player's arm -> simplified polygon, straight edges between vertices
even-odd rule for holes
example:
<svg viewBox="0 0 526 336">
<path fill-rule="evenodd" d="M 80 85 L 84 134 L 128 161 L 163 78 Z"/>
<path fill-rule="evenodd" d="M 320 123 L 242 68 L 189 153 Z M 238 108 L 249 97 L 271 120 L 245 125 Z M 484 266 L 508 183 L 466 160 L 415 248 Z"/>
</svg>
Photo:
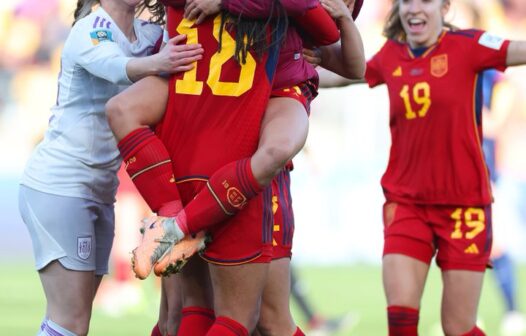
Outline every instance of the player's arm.
<svg viewBox="0 0 526 336">
<path fill-rule="evenodd" d="M 89 22 L 75 25 L 68 40 L 70 44 L 66 52 L 77 64 L 92 74 L 116 84 L 129 84 L 149 75 L 154 75 L 164 72 L 172 72 L 185 71 L 192 68 L 191 63 L 200 58 L 203 51 L 200 45 L 177 44 L 184 40 L 184 36 L 176 37 L 170 41 L 169 48 L 165 48 L 158 54 L 140 58 L 127 57 L 114 40 L 111 30 L 103 29 L 94 29 L 89 26 Z"/>
<path fill-rule="evenodd" d="M 198 44 L 179 44 L 186 40 L 186 35 L 177 35 L 168 41 L 160 51 L 159 53 L 150 56 L 130 59 L 126 67 L 126 71 L 129 79 L 133 82 L 150 75 L 156 75 L 162 73 L 169 73 L 182 72 L 190 70 L 194 67 L 193 63 L 202 58 L 203 48 Z"/>
<path fill-rule="evenodd" d="M 509 66 L 523 65 L 526 64 L 526 41 L 511 41 L 508 47 L 507 55 L 506 60 L 506 65 Z"/>
<path fill-rule="evenodd" d="M 347 78 L 352 79 L 362 79 L 365 74 L 366 63 L 365 60 L 363 43 L 359 32 L 353 20 L 349 9 L 342 0 L 322 0 L 322 4 L 327 11 L 336 22 L 340 30 L 341 38 L 340 44 L 334 44 L 325 47 L 321 47 L 321 66 L 328 70 Z"/>
<path fill-rule="evenodd" d="M 262 18 L 266 18 L 276 14 L 276 9 L 275 0 L 186 0 L 185 17 L 190 20 L 195 19 L 197 24 L 201 23 L 207 16 L 216 14 L 223 9 L 235 15 L 240 15 L 244 17 L 257 19 Z M 288 16 L 299 16 L 304 14 L 309 9 L 315 7 L 318 2 L 317 0 L 280 0 L 281 5 L 283 6 Z"/>
</svg>

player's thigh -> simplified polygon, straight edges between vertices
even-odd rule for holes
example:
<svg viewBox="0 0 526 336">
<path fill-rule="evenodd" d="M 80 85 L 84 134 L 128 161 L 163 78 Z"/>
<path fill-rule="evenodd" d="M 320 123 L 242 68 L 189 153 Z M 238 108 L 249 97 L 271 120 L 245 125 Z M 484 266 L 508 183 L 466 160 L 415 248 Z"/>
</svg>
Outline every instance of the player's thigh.
<svg viewBox="0 0 526 336">
<path fill-rule="evenodd" d="M 383 283 L 388 306 L 401 306 L 415 308 L 419 308 L 422 295 L 429 268 L 429 264 L 421 261 L 412 257 L 400 254 L 388 254 L 383 256 L 382 267 Z"/>
<path fill-rule="evenodd" d="M 383 208 L 384 230 L 383 273 L 383 282 L 388 305 L 394 305 L 418 308 L 423 291 L 429 267 L 434 251 L 432 229 L 427 225 L 422 207 L 394 202 L 386 202 Z"/>
<path fill-rule="evenodd" d="M 20 192 L 20 208 L 21 214 L 30 234 L 32 240 L 37 271 L 41 269 L 51 262 L 57 260 L 67 269 L 78 271 L 96 271 L 100 275 L 107 272 L 109 254 L 113 237 L 114 224 L 113 219 L 113 207 L 111 206 L 80 198 L 55 195 L 42 192 L 21 185 Z M 102 241 L 99 249 L 98 240 Z"/>
<path fill-rule="evenodd" d="M 182 306 L 184 307 L 195 306 L 213 309 L 213 301 L 212 286 L 209 273 L 208 264 L 198 256 L 193 256 L 188 262 L 182 270 L 182 272 L 178 275 L 180 279 Z"/>
<path fill-rule="evenodd" d="M 304 107 L 301 103 L 294 99 L 286 97 L 276 97 L 270 99 L 263 118 L 260 137 L 259 148 L 278 146 L 283 146 L 285 151 L 290 152 L 291 157 L 295 155 L 304 145 L 307 137 L 309 124 L 308 117 Z"/>
<path fill-rule="evenodd" d="M 129 132 L 139 125 L 146 126 L 151 126 L 155 125 L 161 121 L 165 112 L 169 93 L 168 84 L 168 80 L 158 76 L 148 76 L 131 85 L 131 86 L 111 99 L 106 106 L 110 125 L 118 140 L 122 139 Z"/>
<path fill-rule="evenodd" d="M 443 285 L 442 307 L 441 308 L 443 329 L 446 335 L 461 335 L 472 329 L 475 325 L 477 316 L 477 309 L 483 284 L 484 272 L 471 271 L 465 270 L 449 270 L 442 273 Z"/>
<path fill-rule="evenodd" d="M 246 263 L 248 264 L 226 266 L 214 264 L 209 264 L 214 296 L 214 308 L 217 316 L 227 316 L 237 321 L 246 327 L 250 331 L 255 328 L 260 311 L 261 299 L 268 275 L 269 263 Z"/>
</svg>

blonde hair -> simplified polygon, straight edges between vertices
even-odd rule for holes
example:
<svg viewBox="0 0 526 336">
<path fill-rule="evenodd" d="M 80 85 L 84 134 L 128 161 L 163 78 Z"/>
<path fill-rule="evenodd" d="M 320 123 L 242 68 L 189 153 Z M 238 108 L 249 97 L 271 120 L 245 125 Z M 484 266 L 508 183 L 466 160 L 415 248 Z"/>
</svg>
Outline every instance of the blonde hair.
<svg viewBox="0 0 526 336">
<path fill-rule="evenodd" d="M 393 0 L 393 4 L 391 9 L 388 14 L 383 30 L 383 35 L 389 39 L 401 41 L 406 41 L 406 34 L 403 28 L 401 20 L 399 13 L 399 4 L 400 0 Z M 453 25 L 449 22 L 443 21 L 443 26 L 451 30 L 457 30 L 458 28 Z M 450 0 L 440 0 L 446 2 L 450 2 Z"/>
<path fill-rule="evenodd" d="M 150 12 L 151 14 L 150 22 L 158 24 L 164 24 L 165 12 L 165 7 L 159 2 L 155 0 L 144 0 L 143 3 L 136 8 L 136 15 L 139 16 L 142 12 L 146 10 Z M 74 25 L 81 19 L 85 17 L 90 14 L 95 6 L 100 4 L 100 0 L 77 0 L 77 6 L 74 12 L 74 20 L 72 25 Z"/>
</svg>

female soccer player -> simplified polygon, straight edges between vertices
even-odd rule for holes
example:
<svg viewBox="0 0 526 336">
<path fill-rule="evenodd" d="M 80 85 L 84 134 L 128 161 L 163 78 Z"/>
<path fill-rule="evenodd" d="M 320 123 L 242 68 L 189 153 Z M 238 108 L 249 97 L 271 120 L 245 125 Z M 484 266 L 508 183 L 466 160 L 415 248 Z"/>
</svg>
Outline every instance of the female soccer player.
<svg viewBox="0 0 526 336">
<path fill-rule="evenodd" d="M 135 19 L 136 9 L 141 0 L 89 0 L 78 1 L 75 13 L 75 22 L 63 49 L 58 96 L 45 138 L 38 146 L 27 164 L 21 183 L 19 198 L 20 212 L 32 238 L 35 260 L 47 301 L 46 313 L 38 335 L 87 335 L 93 300 L 103 274 L 107 273 L 109 256 L 114 234 L 114 222 L 113 203 L 118 182 L 116 174 L 121 162 L 115 141 L 107 122 L 104 108 L 107 100 L 128 85 L 148 75 L 189 70 L 193 62 L 201 57 L 202 49 L 196 44 L 176 45 L 184 39 L 182 35 L 169 41 L 168 47 L 159 54 L 151 55 L 162 31 L 158 25 Z M 97 4 L 101 6 L 92 13 L 92 7 Z"/>
<path fill-rule="evenodd" d="M 441 319 L 445 335 L 485 335 L 475 324 L 482 283 L 492 244 L 491 209 L 492 198 L 488 173 L 482 152 L 481 115 L 482 107 L 480 73 L 487 68 L 504 69 L 508 66 L 526 64 L 526 42 L 504 40 L 479 30 L 458 30 L 443 21 L 450 5 L 450 0 L 395 0 L 384 30 L 387 41 L 379 52 L 368 62 L 365 79 L 371 87 L 386 83 L 390 99 L 390 123 L 392 142 L 388 167 L 381 181 L 386 199 L 384 207 L 384 237 L 383 277 L 388 306 L 389 335 L 417 335 L 420 302 L 431 259 L 436 253 L 436 261 L 442 271 L 443 289 Z"/>
</svg>

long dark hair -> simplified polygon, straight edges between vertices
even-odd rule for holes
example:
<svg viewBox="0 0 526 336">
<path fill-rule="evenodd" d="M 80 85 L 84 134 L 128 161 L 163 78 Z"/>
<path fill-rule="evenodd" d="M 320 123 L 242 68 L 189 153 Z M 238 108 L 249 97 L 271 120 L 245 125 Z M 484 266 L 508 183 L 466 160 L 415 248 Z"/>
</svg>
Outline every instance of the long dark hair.
<svg viewBox="0 0 526 336">
<path fill-rule="evenodd" d="M 253 19 L 244 17 L 241 15 L 234 15 L 224 10 L 221 14 L 221 23 L 219 36 L 221 36 L 224 29 L 235 34 L 235 49 L 234 58 L 240 64 L 245 64 L 248 51 L 253 51 L 259 59 L 271 46 L 279 44 L 283 41 L 288 24 L 288 18 L 285 10 L 278 0 L 272 1 L 271 14 L 268 19 Z M 269 41 L 267 37 L 269 27 L 271 27 L 271 40 Z M 219 51 L 221 50 L 222 42 L 220 38 L 219 45 Z"/>
</svg>

